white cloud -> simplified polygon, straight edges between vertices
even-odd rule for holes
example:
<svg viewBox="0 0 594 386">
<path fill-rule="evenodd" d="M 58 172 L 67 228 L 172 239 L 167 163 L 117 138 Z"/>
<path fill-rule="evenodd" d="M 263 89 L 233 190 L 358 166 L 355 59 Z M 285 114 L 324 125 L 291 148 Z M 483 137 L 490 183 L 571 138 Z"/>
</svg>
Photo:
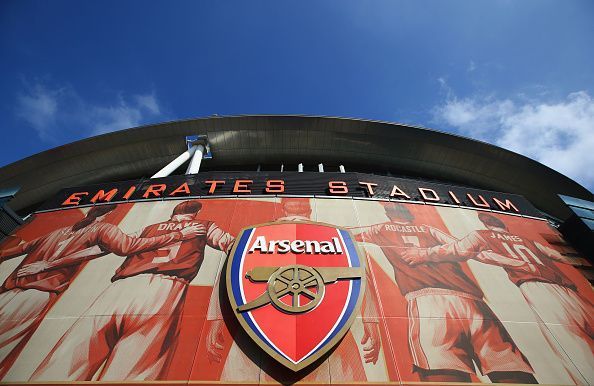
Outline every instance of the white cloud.
<svg viewBox="0 0 594 386">
<path fill-rule="evenodd" d="M 94 107 L 89 111 L 92 130 L 92 134 L 97 135 L 107 133 L 115 130 L 137 126 L 139 125 L 142 120 L 142 112 L 138 109 L 134 107 L 131 107 L 124 103 L 116 106 L 102 107 L 98 106 Z"/>
<path fill-rule="evenodd" d="M 476 70 L 477 67 L 474 61 L 472 59 L 469 63 L 467 70 L 468 72 L 472 72 Z"/>
<path fill-rule="evenodd" d="M 30 126 L 35 129 L 40 139 L 49 142 L 58 143 L 137 126 L 146 123 L 150 120 L 158 120 L 161 116 L 161 109 L 154 93 L 144 94 L 136 94 L 126 97 L 122 94 L 114 95 L 114 101 L 110 103 L 91 103 L 80 96 L 72 86 L 50 87 L 40 81 L 32 85 L 25 82 L 22 92 L 17 96 L 16 115 Z"/>
<path fill-rule="evenodd" d="M 37 84 L 26 93 L 18 95 L 17 100 L 18 105 L 16 113 L 18 117 L 29 123 L 33 127 L 37 130 L 40 137 L 45 138 L 47 135 L 47 131 L 51 125 L 55 122 L 57 109 L 57 100 L 60 90 L 48 90 L 40 84 Z"/>
<path fill-rule="evenodd" d="M 594 189 L 594 100 L 586 91 L 580 91 L 569 94 L 566 98 L 552 102 L 534 100 L 498 99 L 489 96 L 482 97 L 456 98 L 442 78 L 440 83 L 447 93 L 446 101 L 434 109 L 434 117 L 440 123 L 444 123 L 454 128 L 462 134 L 494 144 L 530 157 L 574 179 L 590 189 Z"/>
<path fill-rule="evenodd" d="M 139 107 L 141 107 L 153 114 L 160 114 L 160 108 L 156 99 L 155 95 L 154 94 L 141 95 L 137 95 L 134 97 Z"/>
</svg>

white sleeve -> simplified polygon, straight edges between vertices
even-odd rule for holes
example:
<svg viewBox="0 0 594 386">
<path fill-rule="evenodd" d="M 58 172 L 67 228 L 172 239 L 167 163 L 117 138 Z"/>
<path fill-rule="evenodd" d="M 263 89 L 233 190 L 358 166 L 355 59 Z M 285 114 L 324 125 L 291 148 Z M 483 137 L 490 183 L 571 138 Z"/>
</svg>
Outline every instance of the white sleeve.
<svg viewBox="0 0 594 386">
<path fill-rule="evenodd" d="M 562 263 L 570 264 L 569 259 L 556 250 L 553 249 L 545 246 L 535 241 L 534 243 L 538 250 L 549 258 Z"/>
<path fill-rule="evenodd" d="M 223 319 L 220 302 L 219 298 L 220 282 L 221 273 L 219 273 L 216 279 L 211 295 L 209 302 L 206 319 L 210 321 L 215 320 L 219 320 Z"/>
<path fill-rule="evenodd" d="M 367 267 L 365 271 L 366 275 L 366 287 L 363 300 L 363 306 L 361 310 L 363 319 L 363 321 L 370 322 L 379 323 L 379 317 L 377 307 L 376 305 L 377 301 L 375 290 L 372 279 L 372 275 L 370 273 Z"/>
<path fill-rule="evenodd" d="M 219 228 L 215 223 L 211 223 L 207 230 L 207 244 L 213 248 L 226 252 L 230 249 L 235 239 L 233 236 Z"/>
<path fill-rule="evenodd" d="M 430 234 L 441 244 L 447 244 L 452 243 L 459 240 L 454 237 L 436 228 L 426 225 L 425 225 L 429 230 Z"/>
</svg>

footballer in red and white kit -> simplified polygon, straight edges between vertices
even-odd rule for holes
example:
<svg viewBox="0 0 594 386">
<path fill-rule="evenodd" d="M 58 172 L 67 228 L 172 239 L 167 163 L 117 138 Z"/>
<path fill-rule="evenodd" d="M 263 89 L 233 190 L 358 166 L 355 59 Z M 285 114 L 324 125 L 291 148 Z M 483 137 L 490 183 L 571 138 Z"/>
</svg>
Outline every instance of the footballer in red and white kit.
<svg viewBox="0 0 594 386">
<path fill-rule="evenodd" d="M 28 242 L 0 251 L 0 257 L 3 261 L 20 255 L 27 254 L 24 259 L 5 281 L 0 290 L 0 377 L 4 376 L 41 321 L 56 297 L 66 290 L 77 273 L 84 258 L 74 261 L 67 257 L 87 250 L 95 245 L 96 256 L 108 253 L 114 253 L 122 256 L 131 253 L 136 253 L 164 246 L 183 239 L 184 233 L 177 231 L 171 231 L 156 237 L 138 238 L 126 235 L 116 226 L 102 221 L 108 213 L 115 209 L 116 205 L 102 205 L 91 208 L 85 217 L 73 226 L 61 228 Z M 66 262 L 61 267 L 43 271 L 59 261 Z"/>
<path fill-rule="evenodd" d="M 381 343 L 378 314 L 375 305 L 375 291 L 368 288 L 362 305 L 361 314 L 363 318 L 363 337 L 360 344 L 364 345 L 362 359 L 352 332 L 346 335 L 342 345 L 328 358 L 332 369 L 332 379 L 336 381 L 346 381 L 351 380 L 366 381 L 365 370 L 361 359 L 367 363 L 376 364 L 380 355 Z M 220 380 L 239 382 L 258 377 L 259 367 L 247 358 L 245 354 L 237 345 L 233 344 L 226 359 Z M 223 349 L 222 331 L 223 325 L 222 315 L 218 301 L 218 291 L 215 285 L 209 308 L 207 319 L 212 321 L 208 336 L 207 354 L 212 361 L 221 362 L 221 355 L 218 351 Z M 282 216 L 275 221 L 311 221 L 312 208 L 308 198 L 281 198 Z M 324 367 L 319 367 L 302 380 L 309 382 L 323 382 L 328 376 L 328 369 Z M 274 381 L 274 375 L 264 373 L 259 379 L 266 381 Z M 367 271 L 367 286 L 373 283 Z"/>
<path fill-rule="evenodd" d="M 539 320 L 564 327 L 556 330 L 554 335 L 544 323 L 539 323 L 542 332 L 552 348 L 563 362 L 567 371 L 575 381 L 581 380 L 581 374 L 588 379 L 594 379 L 594 306 L 577 292 L 575 285 L 553 262 L 568 263 L 565 257 L 555 250 L 527 237 L 509 232 L 504 222 L 499 218 L 487 213 L 481 213 L 477 216 L 487 229 L 473 231 L 461 240 L 449 244 L 431 248 L 424 251 L 410 251 L 407 256 L 411 263 L 416 264 L 429 261 L 442 261 L 450 259 L 458 261 L 476 257 L 479 253 L 487 251 L 509 258 L 521 264 L 500 264 L 496 261 L 490 263 L 502 266 L 506 271 L 510 280 L 518 287 Z M 576 368 L 566 361 L 566 356 L 559 352 L 559 343 L 570 358 L 575 358 L 574 363 L 582 374 L 575 373 Z"/>
<path fill-rule="evenodd" d="M 112 283 L 62 337 L 32 376 L 31 380 L 110 380 L 114 381 L 133 380 L 158 380 L 167 369 L 176 345 L 185 297 L 189 284 L 196 276 L 203 261 L 206 245 L 222 251 L 227 251 L 235 239 L 212 222 L 195 218 L 203 205 L 198 201 L 185 201 L 175 206 L 170 220 L 147 226 L 141 233 L 141 237 L 155 237 L 196 227 L 201 231 L 192 238 L 174 241 L 167 246 L 129 255 L 112 277 Z"/>
<path fill-rule="evenodd" d="M 428 248 L 457 240 L 432 226 L 414 223 L 414 216 L 404 205 L 397 203 L 385 203 L 384 208 L 390 222 L 373 225 L 357 235 L 357 240 L 378 245 L 393 267 L 397 285 L 407 301 L 408 315 L 408 342 L 415 369 L 422 381 L 443 382 L 469 382 L 471 374 L 475 373 L 473 359 L 482 373 L 488 376 L 492 382 L 523 383 L 537 383 L 531 367 L 500 322 L 484 301 L 481 289 L 464 272 L 457 262 L 441 262 L 412 266 L 402 259 L 402 253 L 408 248 Z"/>
</svg>

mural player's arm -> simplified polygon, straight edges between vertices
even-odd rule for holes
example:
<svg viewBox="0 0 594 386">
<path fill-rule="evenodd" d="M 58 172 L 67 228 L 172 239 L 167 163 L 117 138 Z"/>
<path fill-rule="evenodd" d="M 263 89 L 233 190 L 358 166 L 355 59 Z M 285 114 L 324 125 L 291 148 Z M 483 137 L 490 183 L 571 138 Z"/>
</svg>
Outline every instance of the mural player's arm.
<svg viewBox="0 0 594 386">
<path fill-rule="evenodd" d="M 509 258 L 496 253 L 490 250 L 485 250 L 483 247 L 483 250 L 474 256 L 473 259 L 484 263 L 489 264 L 500 266 L 518 266 L 523 265 L 523 263 Z M 451 244 L 460 240 L 436 228 L 429 226 L 428 227 L 432 236 L 442 244 Z M 462 260 L 466 260 L 469 258 L 465 258 Z M 444 261 L 443 259 L 439 261 Z"/>
<path fill-rule="evenodd" d="M 534 244 L 538 249 L 541 252 L 546 256 L 551 259 L 560 263 L 562 263 L 572 265 L 572 260 L 569 258 L 565 256 L 558 251 L 539 243 L 535 241 Z"/>
<path fill-rule="evenodd" d="M 372 277 L 369 266 L 370 260 L 369 258 L 366 267 L 366 289 L 363 301 L 362 310 L 364 334 L 361 343 L 365 352 L 364 357 L 365 362 L 376 364 L 379 357 L 381 346 L 381 336 L 379 326 L 379 321 L 377 309 L 377 299 L 373 284 Z M 373 240 L 378 231 L 378 225 L 360 228 L 352 228 L 351 232 L 355 233 L 355 240 L 358 242 L 365 242 L 365 240 Z"/>
<path fill-rule="evenodd" d="M 429 230 L 429 232 L 433 237 L 436 240 L 441 244 L 447 244 L 456 242 L 458 239 L 436 228 L 426 225 L 425 225 Z"/>
<path fill-rule="evenodd" d="M 366 363 L 376 364 L 378 360 L 381 347 L 381 336 L 379 326 L 379 317 L 377 309 L 377 299 L 373 282 L 369 267 L 369 258 L 366 268 L 366 290 L 364 295 L 362 308 L 361 310 L 364 333 L 361 343 L 363 345 L 364 355 L 364 359 Z"/>
<path fill-rule="evenodd" d="M 206 346 L 207 357 L 210 363 L 214 362 L 219 363 L 222 361 L 222 353 L 224 341 L 223 328 L 224 324 L 219 297 L 221 274 L 220 272 L 215 281 L 209 302 L 206 319 L 210 324 L 207 337 Z"/>
<path fill-rule="evenodd" d="M 222 358 L 221 350 L 223 349 L 224 340 L 223 333 L 223 320 L 219 297 L 220 272 L 215 281 L 209 302 L 209 306 L 207 312 L 207 320 L 211 325 L 207 336 L 206 349 L 209 362 L 221 362 Z M 235 240 L 235 237 L 219 228 L 216 224 L 211 223 L 208 229 L 207 236 L 207 244 L 214 248 L 222 251 L 228 253 L 231 249 Z"/>
<path fill-rule="evenodd" d="M 28 253 L 35 248 L 35 247 L 39 242 L 42 238 L 40 237 L 31 241 L 23 242 L 16 246 L 0 250 L 0 263 L 5 261 Z"/>
<path fill-rule="evenodd" d="M 406 248 L 402 254 L 402 258 L 410 265 L 415 265 L 434 262 L 460 262 L 472 259 L 488 264 L 500 266 L 508 266 L 515 267 L 524 265 L 525 263 L 496 253 L 490 250 L 488 242 L 477 232 L 473 231 L 462 239 L 436 246 L 428 248 Z"/>
<path fill-rule="evenodd" d="M 235 237 L 219 228 L 215 223 L 210 223 L 206 231 L 207 239 L 207 245 L 215 249 L 222 251 L 226 253 L 230 250 L 235 240 Z"/>
<path fill-rule="evenodd" d="M 77 264 L 103 256 L 108 253 L 113 253 L 120 256 L 127 256 L 162 247 L 175 242 L 193 238 L 205 233 L 204 227 L 200 225 L 189 226 L 181 230 L 163 235 L 147 238 L 130 236 L 121 231 L 117 226 L 110 224 L 104 224 L 99 230 L 94 241 L 99 248 L 88 248 L 84 250 L 58 258 L 52 261 L 44 261 L 36 262 L 23 266 L 16 274 L 20 277 L 30 275 L 49 270 Z"/>
</svg>

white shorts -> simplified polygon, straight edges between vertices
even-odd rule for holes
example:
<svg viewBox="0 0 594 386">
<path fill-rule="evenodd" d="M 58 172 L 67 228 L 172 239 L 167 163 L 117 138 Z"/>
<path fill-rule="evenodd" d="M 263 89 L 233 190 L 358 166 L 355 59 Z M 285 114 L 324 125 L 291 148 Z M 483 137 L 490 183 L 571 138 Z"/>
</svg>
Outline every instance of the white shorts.
<svg viewBox="0 0 594 386">
<path fill-rule="evenodd" d="M 542 332 L 552 348 L 563 362 L 565 368 L 576 382 L 582 381 L 581 375 L 588 380 L 594 380 L 594 306 L 572 289 L 551 283 L 529 281 L 520 284 L 519 288 L 528 303 L 543 323 L 539 323 Z"/>
<path fill-rule="evenodd" d="M 54 293 L 31 289 L 24 290 L 16 288 L 0 294 L 0 379 L 4 376 L 39 324 L 48 306 L 55 297 Z"/>
<path fill-rule="evenodd" d="M 142 274 L 120 279 L 115 281 L 105 289 L 102 293 L 85 312 L 83 316 L 114 315 L 156 314 L 169 315 L 179 313 L 178 307 L 183 306 L 183 301 L 188 284 L 185 280 L 163 274 Z"/>
<path fill-rule="evenodd" d="M 409 323 L 408 330 L 408 342 L 414 365 L 420 369 L 431 370 L 454 370 L 475 374 L 473 359 L 483 374 L 499 371 L 517 371 L 533 373 L 532 369 L 503 326 L 484 301 L 468 294 L 446 289 L 427 288 L 407 294 Z"/>
<path fill-rule="evenodd" d="M 120 381 L 135 380 L 159 380 L 168 366 L 176 346 L 180 319 L 187 286 L 187 282 L 169 276 L 157 274 L 142 274 L 115 281 L 109 286 L 63 336 L 34 373 L 31 380 L 81 381 L 98 380 Z"/>
</svg>

